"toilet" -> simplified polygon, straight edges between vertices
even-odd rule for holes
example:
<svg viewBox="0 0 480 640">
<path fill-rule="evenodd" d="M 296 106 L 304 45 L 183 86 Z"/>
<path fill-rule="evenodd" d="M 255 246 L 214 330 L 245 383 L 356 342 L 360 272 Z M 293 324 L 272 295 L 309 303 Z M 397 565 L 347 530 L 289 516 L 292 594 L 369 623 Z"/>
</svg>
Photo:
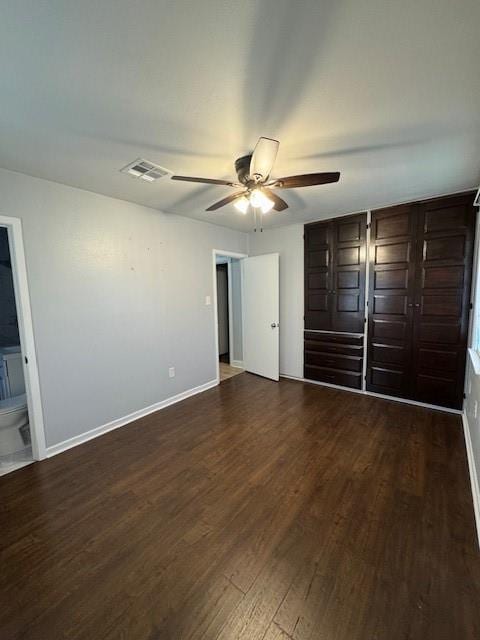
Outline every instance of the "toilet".
<svg viewBox="0 0 480 640">
<path fill-rule="evenodd" d="M 28 423 L 28 414 L 26 394 L 23 394 L 0 400 L 0 449 L 1 455 L 9 455 L 26 448 L 19 429 Z"/>
</svg>

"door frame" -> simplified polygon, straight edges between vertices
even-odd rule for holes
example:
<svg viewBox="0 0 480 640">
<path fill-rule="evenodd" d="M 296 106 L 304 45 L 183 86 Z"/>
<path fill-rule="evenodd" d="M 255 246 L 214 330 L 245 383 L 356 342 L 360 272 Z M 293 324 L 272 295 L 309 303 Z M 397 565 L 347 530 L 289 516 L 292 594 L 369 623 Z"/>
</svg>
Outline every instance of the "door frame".
<svg viewBox="0 0 480 640">
<path fill-rule="evenodd" d="M 22 226 L 20 218 L 5 216 L 0 214 L 0 226 L 7 229 L 17 314 L 26 390 L 32 446 L 32 455 L 34 460 L 41 460 L 47 457 L 44 423 L 34 332 L 31 310 Z"/>
<path fill-rule="evenodd" d="M 219 351 L 218 342 L 218 322 L 217 299 L 217 287 L 216 264 L 216 260 L 217 256 L 223 256 L 238 259 L 248 258 L 248 254 L 218 249 L 213 249 L 212 252 L 213 288 L 213 302 L 214 342 L 215 365 L 216 369 L 216 385 L 220 383 Z M 230 289 L 229 286 L 229 322 L 231 327 Z M 231 271 L 228 268 L 228 276 L 230 280 Z M 232 331 L 230 334 L 230 341 L 232 340 Z M 243 287 L 243 277 L 242 279 L 242 289 Z M 243 307 L 242 309 L 242 319 L 243 317 Z M 231 341 L 229 346 L 233 345 Z"/>
<path fill-rule="evenodd" d="M 228 355 L 230 365 L 231 364 L 232 354 L 232 342 L 233 344 L 231 312 L 232 310 L 231 292 L 230 281 L 231 277 L 230 262 L 223 263 L 216 264 L 217 280 L 217 299 L 218 297 L 218 274 L 223 272 L 225 274 L 227 294 L 226 304 L 227 308 L 227 324 L 228 342 L 226 355 Z M 218 303 L 217 305 L 217 327 L 218 325 Z M 223 355 L 219 353 L 219 357 Z"/>
</svg>

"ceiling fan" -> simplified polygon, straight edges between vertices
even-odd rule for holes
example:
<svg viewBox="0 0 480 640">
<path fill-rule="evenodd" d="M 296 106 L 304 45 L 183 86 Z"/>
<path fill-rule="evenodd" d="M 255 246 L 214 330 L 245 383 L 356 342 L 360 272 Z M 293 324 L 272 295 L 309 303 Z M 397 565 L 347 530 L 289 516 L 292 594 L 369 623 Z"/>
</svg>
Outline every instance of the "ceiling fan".
<svg viewBox="0 0 480 640">
<path fill-rule="evenodd" d="M 329 172 L 305 174 L 269 180 L 279 147 L 279 142 L 270 138 L 260 137 L 252 154 L 238 158 L 235 162 L 235 168 L 239 182 L 217 179 L 173 175 L 171 179 L 176 180 L 199 183 L 222 185 L 242 189 L 209 206 L 205 211 L 214 211 L 232 202 L 238 210 L 246 214 L 251 204 L 255 211 L 259 208 L 262 213 L 266 213 L 272 209 L 282 211 L 288 208 L 288 204 L 271 189 L 287 189 L 338 182 L 340 176 L 340 172 Z"/>
</svg>

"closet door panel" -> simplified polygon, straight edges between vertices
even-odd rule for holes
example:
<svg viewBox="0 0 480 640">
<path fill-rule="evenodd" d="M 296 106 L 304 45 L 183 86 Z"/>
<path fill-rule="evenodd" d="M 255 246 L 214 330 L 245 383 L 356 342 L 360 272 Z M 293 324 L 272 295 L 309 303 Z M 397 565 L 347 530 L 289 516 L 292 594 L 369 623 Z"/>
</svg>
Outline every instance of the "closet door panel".
<svg viewBox="0 0 480 640">
<path fill-rule="evenodd" d="M 332 317 L 331 330 L 341 332 L 364 333 L 365 278 L 366 248 L 366 213 L 362 213 L 332 221 L 332 233 L 334 245 L 332 267 L 333 284 Z"/>
<path fill-rule="evenodd" d="M 463 398 L 464 373 L 467 342 L 475 216 L 471 194 L 441 198 L 422 203 L 418 211 L 417 242 L 417 266 L 415 300 L 413 393 L 413 397 L 420 401 L 461 409 Z"/>
<path fill-rule="evenodd" d="M 367 214 L 363 213 L 318 223 L 305 225 L 305 324 L 304 347 L 304 372 L 305 378 L 358 389 L 362 387 L 364 323 L 365 311 L 366 231 Z"/>
<path fill-rule="evenodd" d="M 329 330 L 331 326 L 332 312 L 332 278 L 331 265 L 333 248 L 332 243 L 332 232 L 330 222 L 305 225 L 304 240 L 304 266 L 305 288 L 305 329 L 322 330 Z"/>
<path fill-rule="evenodd" d="M 405 350 L 404 346 L 391 345 L 374 343 L 372 347 L 372 356 L 375 361 L 379 363 L 383 363 L 387 365 L 402 365 L 406 359 Z"/>
<path fill-rule="evenodd" d="M 372 212 L 370 252 L 370 274 L 368 312 L 369 316 L 368 347 L 367 389 L 375 392 L 396 396 L 408 397 L 410 390 L 411 342 L 413 327 L 413 301 L 415 244 L 415 214 L 410 205 L 404 205 Z"/>
</svg>

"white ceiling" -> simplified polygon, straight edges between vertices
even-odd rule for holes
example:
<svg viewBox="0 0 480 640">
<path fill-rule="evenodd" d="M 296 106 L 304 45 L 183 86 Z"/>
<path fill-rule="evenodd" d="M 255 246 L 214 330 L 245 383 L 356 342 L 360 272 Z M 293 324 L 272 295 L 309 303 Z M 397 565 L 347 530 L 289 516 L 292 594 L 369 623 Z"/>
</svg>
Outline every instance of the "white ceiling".
<svg viewBox="0 0 480 640">
<path fill-rule="evenodd" d="M 230 193 L 227 187 L 190 185 L 163 179 L 152 185 L 119 173 L 119 168 L 141 156 L 181 174 L 234 178 L 233 159 L 251 150 L 260 134 L 281 140 L 275 175 L 340 170 L 341 183 L 282 192 L 291 207 L 286 212 L 265 216 L 265 226 L 302 221 L 471 188 L 480 181 L 480 0 L 213 0 L 15 0 L 0 0 L 0 166 L 180 214 L 249 231 L 253 222 L 230 206 L 217 213 L 204 213 L 206 206 Z"/>
</svg>

